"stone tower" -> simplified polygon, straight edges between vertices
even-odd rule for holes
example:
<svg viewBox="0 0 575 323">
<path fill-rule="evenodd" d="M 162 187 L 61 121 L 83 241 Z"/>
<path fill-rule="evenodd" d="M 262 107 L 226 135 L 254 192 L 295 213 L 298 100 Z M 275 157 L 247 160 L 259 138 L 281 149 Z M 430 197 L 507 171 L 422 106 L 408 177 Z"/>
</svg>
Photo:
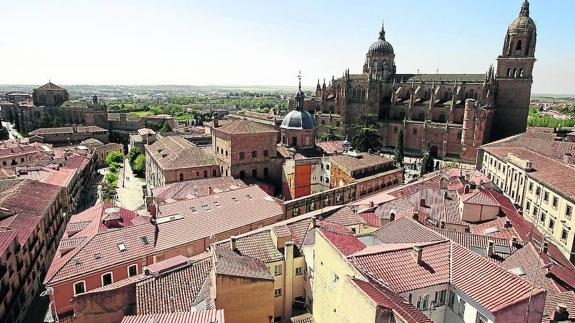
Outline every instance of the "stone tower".
<svg viewBox="0 0 575 323">
<path fill-rule="evenodd" d="M 507 31 L 502 52 L 498 59 L 496 78 L 497 78 L 498 88 L 496 99 L 496 111 L 492 136 L 492 140 L 496 140 L 520 133 L 526 130 L 532 83 L 533 79 L 532 74 L 534 64 L 536 60 L 534 56 L 536 45 L 536 25 L 529 15 L 529 0 L 524 0 L 518 17 L 512 22 Z"/>
<path fill-rule="evenodd" d="M 93 96 L 92 101 L 87 103 L 87 109 L 85 115 L 85 121 L 87 125 L 98 126 L 105 129 L 109 128 L 108 120 L 107 107 L 105 103 L 100 100 L 98 100 L 97 96 Z"/>
</svg>

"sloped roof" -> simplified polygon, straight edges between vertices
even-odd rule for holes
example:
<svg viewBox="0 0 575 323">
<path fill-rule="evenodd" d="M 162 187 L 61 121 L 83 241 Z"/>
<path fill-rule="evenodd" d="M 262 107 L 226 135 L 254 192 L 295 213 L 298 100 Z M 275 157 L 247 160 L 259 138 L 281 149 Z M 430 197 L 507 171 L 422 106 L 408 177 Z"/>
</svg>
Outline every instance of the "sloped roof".
<svg viewBox="0 0 575 323">
<path fill-rule="evenodd" d="M 275 278 L 266 265 L 260 260 L 247 256 L 238 255 L 238 254 L 228 249 L 220 248 L 215 251 L 217 259 L 216 270 L 218 274 L 230 276 L 249 278 L 273 281 Z"/>
<path fill-rule="evenodd" d="M 213 152 L 209 149 L 196 146 L 180 136 L 169 136 L 158 140 L 151 145 L 146 145 L 145 148 L 151 158 L 154 159 L 162 170 L 183 169 L 207 166 L 217 166 L 218 164 Z"/>
<path fill-rule="evenodd" d="M 151 323 L 149 322 L 170 323 L 182 322 L 191 323 L 224 323 L 224 309 L 211 309 L 207 310 L 184 312 L 178 312 L 162 313 L 138 315 L 125 316 L 120 323 Z"/>
<path fill-rule="evenodd" d="M 221 127 L 214 128 L 216 131 L 220 131 L 224 133 L 231 134 L 243 134 L 266 133 L 277 133 L 278 131 L 271 126 L 256 122 L 243 119 L 239 119 L 224 123 Z"/>
<path fill-rule="evenodd" d="M 213 266 L 213 261 L 212 257 L 207 257 L 203 259 L 172 271 L 164 275 L 155 276 L 140 282 L 136 286 L 136 300 L 137 314 L 165 313 L 189 310 L 195 302 L 206 280 L 210 280 L 209 274 Z"/>
<path fill-rule="evenodd" d="M 42 90 L 47 91 L 45 90 L 52 91 L 58 90 L 63 90 L 65 89 L 51 82 L 49 82 L 37 88 L 36 90 Z"/>
<path fill-rule="evenodd" d="M 174 183 L 163 186 L 153 188 L 152 192 L 157 204 L 171 203 L 176 201 L 192 199 L 246 187 L 248 186 L 242 181 L 234 178 L 230 176 L 231 177 L 222 177 L 208 178 Z"/>
</svg>

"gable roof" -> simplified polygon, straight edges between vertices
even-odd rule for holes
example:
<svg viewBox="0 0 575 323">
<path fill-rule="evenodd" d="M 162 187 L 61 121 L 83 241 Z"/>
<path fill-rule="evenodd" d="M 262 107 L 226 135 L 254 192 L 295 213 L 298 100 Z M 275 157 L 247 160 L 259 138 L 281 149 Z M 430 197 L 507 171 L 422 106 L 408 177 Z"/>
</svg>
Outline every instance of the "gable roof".
<svg viewBox="0 0 575 323">
<path fill-rule="evenodd" d="M 133 315 L 125 316 L 120 323 L 148 323 L 152 322 L 165 323 L 173 322 L 200 323 L 224 323 L 224 309 L 210 309 L 208 310 L 181 312 L 175 312 L 151 314 Z"/>
<path fill-rule="evenodd" d="M 180 136 L 168 136 L 158 140 L 151 145 L 146 145 L 145 148 L 148 154 L 158 165 L 163 170 L 183 169 L 206 166 L 217 166 L 218 164 L 216 159 L 211 150 L 209 149 L 196 146 Z"/>
<path fill-rule="evenodd" d="M 256 122 L 243 119 L 235 120 L 225 123 L 219 127 L 213 129 L 220 131 L 224 133 L 231 134 L 242 134 L 265 133 L 278 133 L 278 131 L 271 126 Z"/>
</svg>

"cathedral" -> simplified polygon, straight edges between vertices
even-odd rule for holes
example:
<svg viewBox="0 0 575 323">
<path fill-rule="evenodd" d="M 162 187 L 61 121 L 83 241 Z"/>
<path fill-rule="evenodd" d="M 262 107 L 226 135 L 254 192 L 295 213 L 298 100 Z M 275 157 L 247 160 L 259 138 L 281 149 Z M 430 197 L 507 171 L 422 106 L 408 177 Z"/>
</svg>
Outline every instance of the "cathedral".
<svg viewBox="0 0 575 323">
<path fill-rule="evenodd" d="M 497 68 L 490 67 L 485 74 L 397 74 L 396 69 L 394 48 L 387 40 L 383 25 L 376 41 L 368 49 L 361 74 L 350 74 L 347 69 L 341 78 L 333 78 L 327 86 L 324 79 L 323 86 L 318 82 L 314 98 L 306 100 L 304 106 L 306 110 L 315 111 L 315 117 L 321 133 L 329 126 L 339 129 L 340 134 L 353 137 L 354 129 L 367 123 L 373 124 L 382 140 L 384 149 L 390 149 L 395 146 L 400 128 L 404 133 L 406 152 L 416 155 L 427 149 L 435 156 L 452 158 L 475 162 L 477 146 L 526 131 L 532 81 L 532 72 L 535 61 L 536 27 L 529 14 L 529 1 L 524 0 L 519 15 L 508 27 L 501 54 L 497 59 Z"/>
</svg>

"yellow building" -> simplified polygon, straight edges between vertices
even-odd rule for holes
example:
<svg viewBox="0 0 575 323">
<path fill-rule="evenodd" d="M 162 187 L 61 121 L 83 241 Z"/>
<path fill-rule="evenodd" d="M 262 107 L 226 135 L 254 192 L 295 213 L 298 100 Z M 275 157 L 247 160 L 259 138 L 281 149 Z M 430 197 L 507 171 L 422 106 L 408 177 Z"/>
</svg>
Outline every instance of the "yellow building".
<svg viewBox="0 0 575 323">
<path fill-rule="evenodd" d="M 306 302 L 306 262 L 302 251 L 305 238 L 312 226 L 312 215 L 304 215 L 299 217 L 280 222 L 269 226 L 227 239 L 216 244 L 217 248 L 230 248 L 240 255 L 252 257 L 264 262 L 274 277 L 273 295 L 275 299 L 274 304 L 274 322 L 288 322 L 291 317 L 305 312 Z"/>
<path fill-rule="evenodd" d="M 575 220 L 573 216 L 575 205 L 575 170 L 572 158 L 568 152 L 575 150 L 575 143 L 563 141 L 554 141 L 554 134 L 539 133 L 535 135 L 530 132 L 480 147 L 477 167 L 488 176 L 502 189 L 523 212 L 524 218 L 531 222 L 557 246 L 567 258 L 573 260 L 571 255 L 574 250 L 575 230 Z"/>
</svg>

